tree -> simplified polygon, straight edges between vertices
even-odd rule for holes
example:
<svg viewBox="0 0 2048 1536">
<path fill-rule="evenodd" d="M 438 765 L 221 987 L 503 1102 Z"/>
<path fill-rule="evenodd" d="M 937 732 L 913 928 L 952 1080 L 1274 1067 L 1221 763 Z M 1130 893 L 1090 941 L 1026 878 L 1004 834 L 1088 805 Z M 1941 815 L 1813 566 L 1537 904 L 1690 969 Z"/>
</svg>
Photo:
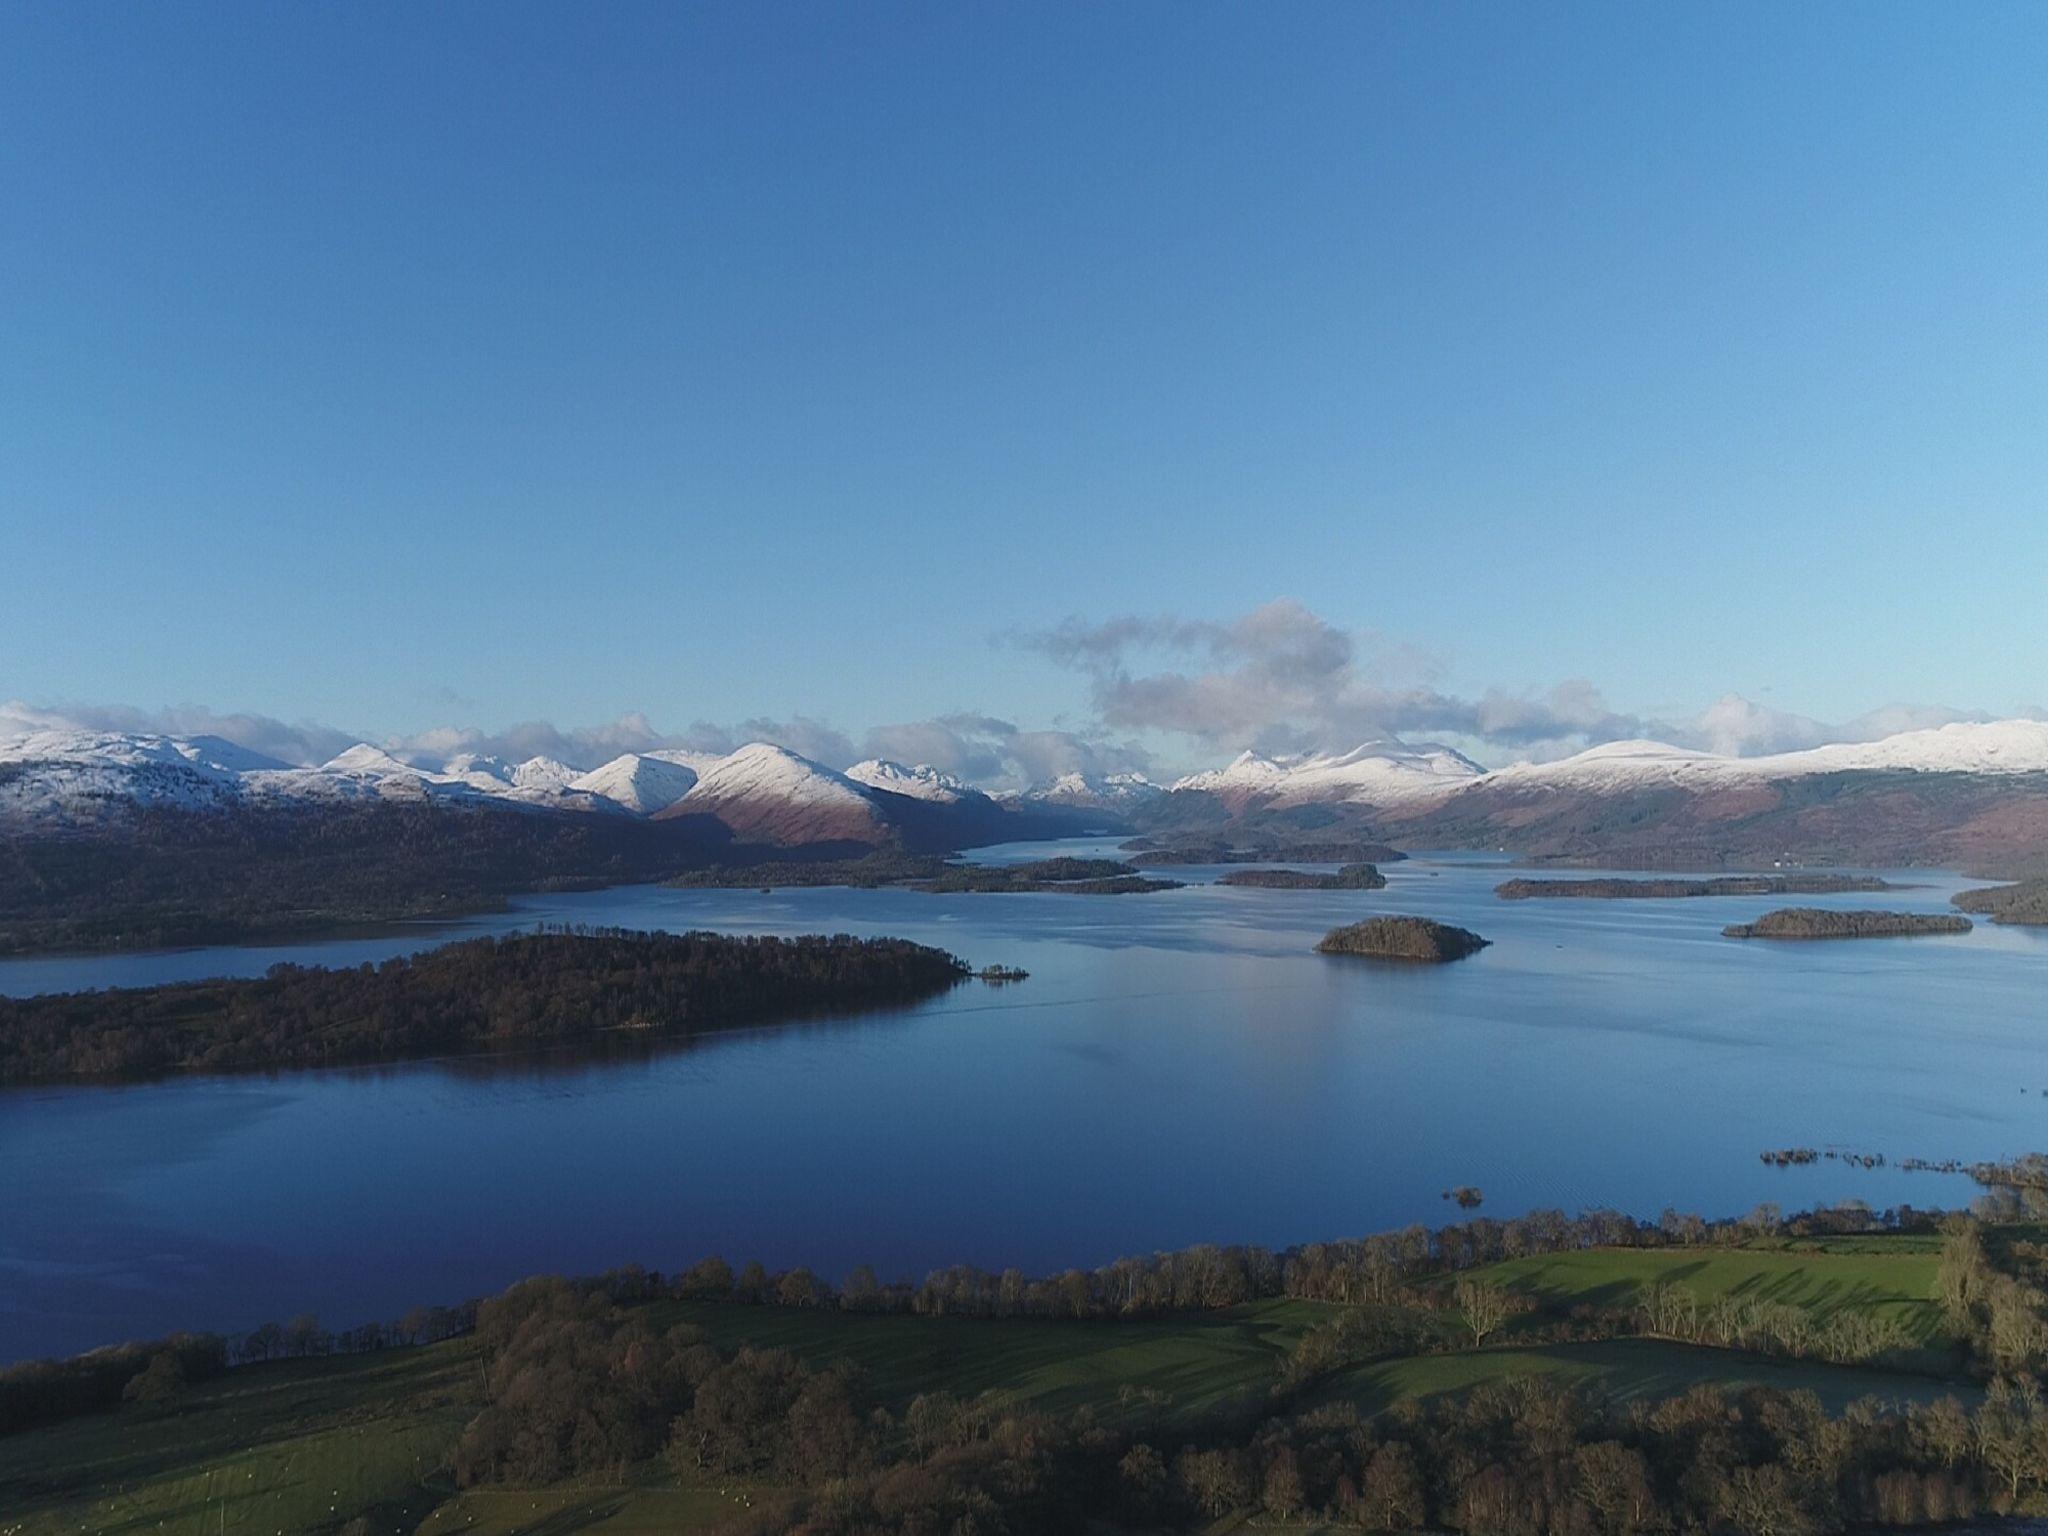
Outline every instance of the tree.
<svg viewBox="0 0 2048 1536">
<path fill-rule="evenodd" d="M 1476 1348 L 1482 1346 L 1486 1339 L 1502 1325 L 1510 1311 L 1510 1295 L 1500 1287 L 1477 1280 L 1469 1276 L 1461 1276 L 1456 1283 L 1455 1295 Z"/>
<path fill-rule="evenodd" d="M 1745 1536 L 1808 1536 L 1818 1528 L 1801 1504 L 1791 1480 L 1784 1468 L 1774 1463 L 1759 1467 L 1740 1466 L 1734 1469 L 1720 1491 L 1718 1505 L 1721 1516 Z"/>
<path fill-rule="evenodd" d="M 2008 1500 L 2016 1502 L 2024 1485 L 2041 1479 L 2045 1423 L 2039 1386 L 2031 1377 L 2017 1383 L 2001 1378 L 1994 1381 L 1971 1423 L 1978 1460 L 2004 1483 Z"/>
<path fill-rule="evenodd" d="M 1120 1501 L 1129 1520 L 1148 1525 L 1154 1523 L 1164 1508 L 1168 1479 L 1167 1467 L 1159 1452 L 1149 1445 L 1141 1443 L 1132 1447 L 1118 1464 L 1118 1484 Z"/>
<path fill-rule="evenodd" d="M 127 1383 L 122 1394 L 125 1400 L 150 1405 L 159 1405 L 173 1399 L 186 1384 L 186 1374 L 176 1352 L 164 1349 L 152 1357 L 148 1366 Z"/>
<path fill-rule="evenodd" d="M 292 1318 L 283 1331 L 285 1351 L 288 1356 L 303 1357 L 314 1353 L 324 1345 L 325 1337 L 321 1330 L 317 1317 L 309 1313 L 302 1313 Z"/>
<path fill-rule="evenodd" d="M 1573 1484 L 1578 1497 L 1594 1515 L 1597 1528 L 1605 1536 L 1629 1536 L 1652 1527 L 1657 1517 L 1656 1495 L 1646 1462 L 1639 1452 L 1616 1441 L 1599 1441 L 1579 1448 L 1573 1456 Z"/>
<path fill-rule="evenodd" d="M 1281 1445 L 1273 1450 L 1268 1460 L 1261 1490 L 1262 1503 L 1266 1512 L 1283 1521 L 1292 1518 L 1302 1509 L 1305 1498 L 1305 1489 L 1298 1456 L 1291 1446 Z"/>
<path fill-rule="evenodd" d="M 1982 1298 L 1988 1269 L 1978 1224 L 1967 1216 L 1957 1215 L 1944 1220 L 1942 1249 L 1937 1275 L 1937 1288 L 1944 1310 L 1953 1326 L 1962 1331 L 1968 1330 L 1973 1309 Z"/>
<path fill-rule="evenodd" d="M 1413 1530 L 1423 1524 L 1426 1516 L 1422 1482 L 1414 1453 L 1403 1441 L 1390 1441 L 1377 1449 L 1365 1469 L 1360 1490 L 1361 1521 L 1367 1529 L 1388 1532 Z"/>
</svg>

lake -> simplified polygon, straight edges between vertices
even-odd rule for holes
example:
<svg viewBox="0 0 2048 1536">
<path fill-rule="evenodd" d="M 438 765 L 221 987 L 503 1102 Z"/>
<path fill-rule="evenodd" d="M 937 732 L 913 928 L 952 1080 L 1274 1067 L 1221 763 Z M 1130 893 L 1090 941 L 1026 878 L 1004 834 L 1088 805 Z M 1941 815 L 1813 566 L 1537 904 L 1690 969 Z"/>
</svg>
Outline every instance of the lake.
<svg viewBox="0 0 2048 1536">
<path fill-rule="evenodd" d="M 955 1261 L 1040 1272 L 1205 1241 L 1285 1244 L 1462 1216 L 1443 1191 L 1474 1184 L 1492 1217 L 1544 1206 L 1738 1214 L 1759 1202 L 1960 1205 L 1978 1192 L 1965 1178 L 1830 1163 L 1783 1170 L 1760 1164 L 1762 1149 L 1802 1145 L 1901 1156 L 2003 1158 L 2048 1146 L 2048 932 L 1978 926 L 1969 936 L 1802 944 L 1724 941 L 1719 928 L 1787 903 L 1942 911 L 1961 878 L 1914 870 L 1909 891 L 1819 898 L 1499 902 L 1491 888 L 1519 870 L 1501 861 L 1447 855 L 1388 866 L 1385 891 L 1323 893 L 1215 887 L 1211 868 L 1162 871 L 1195 882 L 1181 891 L 1122 897 L 634 888 L 520 900 L 512 913 L 329 943 L 0 962 L 0 991 L 17 994 L 260 971 L 279 960 L 348 964 L 541 921 L 741 932 L 894 934 L 1032 972 L 1018 985 L 969 984 L 918 1006 L 709 1039 L 621 1059 L 520 1058 L 0 1092 L 0 1361 L 187 1327 L 239 1330 L 308 1310 L 334 1328 L 490 1292 L 532 1272 L 586 1273 L 633 1261 L 668 1271 L 712 1252 L 840 1277 L 862 1262 L 893 1278 Z M 1312 945 L 1331 925 L 1389 911 L 1471 926 L 1496 942 L 1473 960 L 1420 968 L 1314 955 Z M 1110 851 L 1112 843 L 982 849 L 980 860 Z"/>
</svg>

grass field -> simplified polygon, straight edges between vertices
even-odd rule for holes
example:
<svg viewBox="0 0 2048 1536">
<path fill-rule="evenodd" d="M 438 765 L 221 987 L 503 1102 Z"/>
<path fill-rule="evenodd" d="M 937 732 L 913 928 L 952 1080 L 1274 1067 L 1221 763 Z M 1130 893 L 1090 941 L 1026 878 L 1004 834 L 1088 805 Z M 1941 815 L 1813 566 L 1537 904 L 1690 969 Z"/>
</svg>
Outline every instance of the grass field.
<svg viewBox="0 0 2048 1536">
<path fill-rule="evenodd" d="M 434 1347 L 246 1368 L 188 1390 L 174 1415 L 133 1409 L 0 1438 L 0 1532 L 20 1536 L 91 1533 L 162 1533 L 166 1536 L 249 1536 L 332 1529 L 356 1514 L 376 1511 L 382 1529 L 410 1529 L 435 1501 L 420 1485 L 436 1472 L 460 1428 L 478 1408 L 477 1352 L 464 1340 Z"/>
<path fill-rule="evenodd" d="M 188 1390 L 173 1415 L 132 1409 L 0 1439 L 0 1536 L 251 1536 L 330 1531 L 363 1514 L 374 1532 L 454 1536 L 562 1536 L 579 1531 L 619 1536 L 704 1530 L 775 1492 L 732 1484 L 680 1489 L 656 1466 L 626 1485 L 455 1493 L 440 1467 L 461 1426 L 479 1407 L 479 1360 L 467 1340 L 428 1348 L 245 1368 Z M 862 1367 L 877 1398 L 896 1411 L 920 1391 L 1002 1392 L 1018 1404 L 1061 1413 L 1089 1404 L 1106 1418 L 1188 1419 L 1236 1398 L 1262 1400 L 1300 1334 L 1337 1310 L 1310 1302 L 1268 1301 L 1216 1314 L 1148 1323 L 918 1318 L 658 1302 L 658 1321 L 697 1323 L 720 1346 L 785 1347 L 815 1363 L 847 1358 Z M 1931 1295 L 1938 1252 L 1929 1244 L 1884 1239 L 1732 1250 L 1611 1250 L 1504 1262 L 1486 1277 L 1541 1298 L 1547 1306 L 1622 1305 L 1659 1279 L 1688 1285 L 1704 1298 L 1754 1295 L 1826 1313 L 1845 1307 L 1885 1310 L 1930 1344 L 1942 1337 Z M 1929 1376 L 1782 1361 L 1646 1338 L 1566 1345 L 1518 1344 L 1510 1333 L 1488 1350 L 1406 1358 L 1355 1368 L 1324 1384 L 1319 1400 L 1350 1400 L 1369 1413 L 1511 1375 L 1545 1375 L 1623 1399 L 1666 1397 L 1704 1381 L 1813 1389 L 1832 1409 L 1858 1398 L 1924 1399 L 1955 1389 Z"/>
<path fill-rule="evenodd" d="M 1337 1377 L 1319 1395 L 1319 1401 L 1351 1400 L 1365 1413 L 1377 1413 L 1401 1401 L 1464 1391 L 1484 1381 L 1520 1376 L 1546 1377 L 1619 1400 L 1655 1400 L 1678 1395 L 1703 1382 L 1813 1391 L 1832 1412 L 1866 1396 L 1894 1402 L 1928 1401 L 1949 1393 L 1974 1403 L 1976 1390 L 1924 1375 L 1771 1358 L 1657 1339 L 1622 1339 L 1596 1342 L 1522 1347 L 1504 1345 L 1444 1355 L 1415 1356 L 1358 1367 Z"/>
<path fill-rule="evenodd" d="M 1913 1341 L 1941 1347 L 1953 1342 L 1935 1295 L 1939 1240 L 1909 1237 L 1821 1240 L 1799 1245 L 1775 1244 L 1732 1249 L 1641 1250 L 1604 1249 L 1510 1260 L 1479 1271 L 1482 1278 L 1537 1298 L 1548 1309 L 1629 1306 L 1658 1281 L 1685 1286 L 1706 1303 L 1728 1297 L 1798 1306 L 1820 1321 L 1841 1310 L 1868 1311 L 1893 1318 Z"/>
<path fill-rule="evenodd" d="M 994 1389 L 1023 1406 L 1063 1413 L 1087 1403 L 1111 1420 L 1118 1416 L 1123 1390 L 1164 1394 L 1175 1417 L 1199 1413 L 1238 1395 L 1264 1393 L 1302 1333 L 1338 1310 L 1318 1303 L 1270 1300 L 1218 1313 L 1158 1322 L 1074 1322 L 873 1316 L 676 1304 L 661 1309 L 665 1319 L 697 1323 L 721 1346 L 783 1347 L 816 1363 L 845 1358 L 864 1368 L 870 1388 L 885 1405 L 898 1410 L 917 1393 L 938 1390 L 966 1398 Z"/>
</svg>

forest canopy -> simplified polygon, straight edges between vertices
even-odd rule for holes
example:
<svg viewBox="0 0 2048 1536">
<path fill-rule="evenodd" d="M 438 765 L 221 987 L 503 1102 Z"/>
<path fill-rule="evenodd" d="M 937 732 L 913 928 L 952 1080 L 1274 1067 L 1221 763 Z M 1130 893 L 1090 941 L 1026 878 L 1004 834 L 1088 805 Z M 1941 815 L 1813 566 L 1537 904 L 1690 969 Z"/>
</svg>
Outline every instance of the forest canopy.
<svg viewBox="0 0 2048 1536">
<path fill-rule="evenodd" d="M 944 951 L 896 939 L 738 937 L 599 930 L 550 932 L 466 941 L 377 965 L 343 970 L 280 964 L 261 977 L 0 1000 L 0 1082 L 362 1062 L 597 1042 L 605 1039 L 685 1036 L 833 1010 L 918 1001 L 966 977 L 966 965 Z"/>
</svg>

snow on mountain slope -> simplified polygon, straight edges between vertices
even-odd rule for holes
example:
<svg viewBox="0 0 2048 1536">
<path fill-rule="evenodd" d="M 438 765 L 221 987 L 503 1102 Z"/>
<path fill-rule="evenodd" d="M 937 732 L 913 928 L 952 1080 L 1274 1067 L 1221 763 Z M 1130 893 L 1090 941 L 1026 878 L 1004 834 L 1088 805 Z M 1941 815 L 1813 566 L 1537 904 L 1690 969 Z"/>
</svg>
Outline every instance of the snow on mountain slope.
<svg viewBox="0 0 2048 1536">
<path fill-rule="evenodd" d="M 1743 783 L 1843 772 L 1955 773 L 1988 776 L 2048 772 L 2048 722 L 2020 719 L 1986 723 L 1965 722 L 1902 733 L 1867 743 L 1841 743 L 1773 755 L 1732 757 L 1646 740 L 1614 741 L 1550 763 L 1513 765 L 1486 775 L 1480 783 L 1505 788 L 1546 787 L 1608 792 L 1666 786 L 1705 790 Z"/>
<path fill-rule="evenodd" d="M 673 748 L 662 748 L 648 751 L 642 755 L 664 762 L 688 768 L 701 778 L 704 774 L 724 760 L 724 754 Z"/>
<path fill-rule="evenodd" d="M 444 782 L 462 783 L 483 793 L 502 794 L 515 788 L 516 766 L 499 757 L 467 753 L 452 756 L 431 776 Z"/>
<path fill-rule="evenodd" d="M 1491 772 L 1476 782 L 1483 786 L 1504 788 L 1566 788 L 1599 792 L 1673 786 L 1705 789 L 1740 780 L 1761 777 L 1753 770 L 1763 759 L 1742 760 L 1643 738 L 1606 743 L 1570 757 L 1539 764 L 1521 763 Z"/>
<path fill-rule="evenodd" d="M 517 765 L 512 771 L 511 780 L 516 789 L 545 792 L 563 790 L 579 775 L 578 770 L 557 760 L 543 756 L 534 756 Z"/>
<path fill-rule="evenodd" d="M 97 821 L 137 805 L 212 811 L 233 804 L 239 794 L 242 765 L 267 765 L 273 761 L 214 738 L 184 739 L 155 735 L 36 730 L 0 742 L 0 819 L 18 822 L 83 823 Z"/>
<path fill-rule="evenodd" d="M 879 806 L 860 785 L 827 768 L 777 746 L 754 742 L 721 760 L 704 773 L 687 794 L 658 814 L 664 819 L 689 814 L 713 815 L 742 839 L 790 844 L 844 839 L 874 841 L 886 834 L 889 825 Z"/>
<path fill-rule="evenodd" d="M 845 771 L 845 777 L 857 783 L 889 792 L 938 803 L 956 803 L 969 794 L 978 793 L 963 781 L 925 764 L 909 767 L 891 760 L 870 759 L 853 765 Z"/>
<path fill-rule="evenodd" d="M 1020 804 L 1072 809 L 1126 811 L 1155 802 L 1167 791 L 1138 774 L 1091 775 L 1076 771 L 1066 773 L 1013 797 Z"/>
<path fill-rule="evenodd" d="M 415 778 L 426 779 L 433 775 L 400 760 L 385 750 L 364 742 L 359 742 L 320 766 L 319 771 L 325 773 L 358 776 Z"/>
<path fill-rule="evenodd" d="M 1441 795 L 1475 779 L 1483 772 L 1479 765 L 1451 749 L 1431 744 L 1414 746 L 1389 739 L 1367 743 L 1347 753 L 1314 756 L 1291 762 L 1275 793 L 1278 804 L 1338 801 L 1358 801 L 1377 804 Z"/>
<path fill-rule="evenodd" d="M 601 796 L 638 815 L 650 816 L 683 798 L 700 781 L 697 773 L 688 767 L 649 755 L 626 753 L 599 768 L 568 781 L 567 789 Z"/>
<path fill-rule="evenodd" d="M 2013 719 L 1994 722 L 1961 722 L 1901 733 L 1872 742 L 1834 744 L 1766 758 L 1744 760 L 1774 774 L 1856 771 L 1898 771 L 2000 775 L 2048 771 L 2048 721 Z"/>
<path fill-rule="evenodd" d="M 1271 791 L 1286 777 L 1287 769 L 1278 761 L 1247 750 L 1223 768 L 1210 770 L 1185 777 L 1173 783 L 1170 789 L 1223 794 L 1256 794 Z"/>
<path fill-rule="evenodd" d="M 1279 806 L 1309 803 L 1388 803 L 1447 793 L 1481 776 L 1480 766 L 1451 749 L 1434 745 L 1411 746 L 1391 738 L 1368 742 L 1346 753 L 1274 758 L 1247 751 L 1224 768 L 1194 775 L 1176 782 L 1172 788 L 1209 793 L 1239 805 L 1255 799 Z"/>
</svg>

